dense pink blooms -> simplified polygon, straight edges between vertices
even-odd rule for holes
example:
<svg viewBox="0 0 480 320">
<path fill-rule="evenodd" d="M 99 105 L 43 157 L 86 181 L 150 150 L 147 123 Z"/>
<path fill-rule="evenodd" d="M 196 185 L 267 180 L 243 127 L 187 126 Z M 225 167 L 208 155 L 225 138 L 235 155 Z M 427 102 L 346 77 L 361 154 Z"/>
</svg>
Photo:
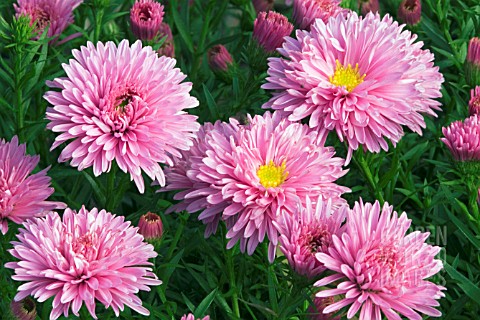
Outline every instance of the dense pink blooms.
<svg viewBox="0 0 480 320">
<path fill-rule="evenodd" d="M 18 301 L 12 300 L 12 301 L 10 305 L 12 314 L 16 320 L 35 320 L 37 316 L 36 306 L 34 300 L 29 297 L 26 298 L 21 300 L 22 301 Z"/>
<path fill-rule="evenodd" d="M 210 320 L 210 316 L 208 316 L 208 315 L 200 319 L 199 317 L 198 319 L 191 313 L 187 314 L 189 315 L 185 314 L 183 315 L 180 320 Z"/>
<path fill-rule="evenodd" d="M 30 218 L 43 216 L 51 210 L 61 208 L 65 208 L 65 203 L 45 201 L 55 190 L 49 186 L 50 178 L 46 175 L 48 168 L 34 174 L 31 174 L 37 165 L 40 159 L 39 155 L 35 156 L 26 155 L 26 144 L 18 145 L 18 137 L 14 136 L 10 143 L 0 139 L 0 230 L 2 234 L 6 234 L 8 230 L 8 219 L 13 222 L 19 224 Z"/>
<path fill-rule="evenodd" d="M 471 91 L 471 98 L 469 102 L 469 114 L 472 115 L 476 114 L 480 114 L 480 86 L 476 86 L 474 90 L 473 88 Z"/>
<path fill-rule="evenodd" d="M 274 6 L 274 0 L 252 0 L 252 2 L 256 12 L 258 13 L 262 12 L 266 12 L 272 10 Z"/>
<path fill-rule="evenodd" d="M 345 160 L 334 157 L 334 148 L 323 146 L 323 138 L 318 133 L 299 123 L 292 123 L 278 114 L 271 115 L 268 111 L 264 116 L 257 116 L 249 119 L 250 125 L 240 128 L 234 137 L 217 136 L 209 141 L 211 147 L 197 171 L 196 178 L 207 184 L 210 188 L 199 190 L 211 205 L 225 205 L 222 220 L 235 219 L 234 225 L 228 228 L 227 238 L 231 239 L 226 248 L 231 248 L 239 241 L 241 251 L 252 255 L 255 249 L 266 237 L 270 240 L 268 258 L 273 261 L 276 246 L 278 242 L 278 231 L 272 223 L 281 213 L 292 214 L 297 211 L 297 205 L 305 203 L 307 195 L 313 198 L 321 197 L 337 199 L 349 189 L 333 183 L 347 172 L 341 169 Z"/>
<path fill-rule="evenodd" d="M 353 209 L 348 211 L 346 221 L 346 231 L 339 237 L 333 234 L 333 243 L 326 252 L 317 254 L 317 259 L 335 273 L 318 281 L 314 286 L 324 286 L 334 282 L 337 288 L 324 290 L 317 293 L 317 297 L 343 297 L 324 309 L 324 313 L 331 313 L 350 305 L 347 315 L 349 319 L 356 315 L 360 309 L 359 320 L 381 320 L 383 314 L 389 319 L 400 319 L 398 313 L 409 319 L 422 319 L 418 312 L 434 317 L 441 316 L 441 312 L 433 308 L 439 305 L 437 299 L 442 297 L 444 288 L 426 280 L 441 270 L 443 266 L 441 261 L 434 258 L 442 248 L 425 244 L 430 233 L 413 232 L 406 235 L 411 223 L 405 212 L 399 216 L 387 202 L 381 207 L 378 201 L 373 204 L 356 203 Z"/>
<path fill-rule="evenodd" d="M 143 235 L 146 240 L 155 239 L 160 239 L 163 234 L 163 224 L 160 216 L 152 212 L 148 212 L 140 217 L 138 225 L 139 230 L 138 232 Z"/>
<path fill-rule="evenodd" d="M 175 53 L 174 42 L 172 32 L 170 26 L 166 23 L 162 22 L 159 32 L 159 37 L 160 39 L 165 37 L 165 39 L 161 46 L 158 50 L 157 53 L 161 56 L 163 55 L 171 58 L 175 57 Z"/>
<path fill-rule="evenodd" d="M 38 35 L 42 34 L 47 27 L 48 27 L 47 37 L 59 36 L 68 26 L 74 22 L 73 10 L 81 4 L 84 0 L 17 0 L 18 5 L 14 3 L 14 6 L 17 18 L 22 15 L 29 17 L 31 21 L 31 25 L 35 25 L 35 29 Z"/>
<path fill-rule="evenodd" d="M 61 133 L 56 139 L 51 149 L 55 148 L 68 140 L 72 140 L 63 150 L 59 158 L 60 163 L 71 159 L 70 164 L 80 170 L 93 166 L 93 172 L 95 176 L 109 171 L 114 159 L 121 170 L 130 174 L 140 192 L 144 192 L 143 170 L 152 180 L 158 180 L 161 186 L 165 184 L 164 174 L 159 163 L 173 164 L 172 158 L 181 156 L 180 150 L 188 150 L 192 144 L 192 139 L 200 126 L 196 121 L 197 117 L 186 113 L 184 109 L 196 107 L 198 103 L 197 99 L 189 95 L 192 86 L 190 82 L 181 83 L 186 77 L 178 68 L 174 68 L 176 60 L 164 56 L 158 57 L 151 47 L 143 47 L 140 39 L 131 46 L 126 39 L 117 46 L 112 42 L 98 43 L 96 48 L 90 41 L 87 46 L 72 52 L 75 59 L 63 65 L 68 77 L 46 82 L 51 87 L 61 91 L 48 91 L 45 95 L 45 99 L 54 106 L 47 109 L 48 129 Z"/>
<path fill-rule="evenodd" d="M 293 4 L 293 19 L 298 29 L 310 30 L 310 26 L 317 18 L 322 19 L 325 23 L 331 17 L 335 17 L 336 15 L 346 13 L 346 10 L 340 7 L 341 0 L 295 0 Z"/>
<path fill-rule="evenodd" d="M 268 53 L 274 52 L 277 48 L 281 47 L 284 41 L 284 37 L 289 36 L 293 30 L 293 26 L 284 15 L 273 11 L 267 12 L 260 12 L 254 22 L 253 37 L 262 48 Z"/>
<path fill-rule="evenodd" d="M 340 227 L 345 218 L 347 207 L 346 201 L 342 202 L 341 197 L 333 203 L 331 198 L 326 201 L 319 197 L 314 204 L 307 195 L 305 207 L 301 207 L 299 211 L 294 214 L 285 214 L 274 223 L 280 231 L 280 248 L 293 270 L 299 274 L 312 278 L 321 274 L 326 268 L 316 259 L 315 254 L 319 252 L 326 252 L 332 241 L 332 235 L 340 236 L 342 231 Z"/>
<path fill-rule="evenodd" d="M 130 11 L 130 16 L 131 28 L 133 33 L 138 39 L 145 40 L 151 40 L 155 38 L 159 32 L 163 19 L 164 12 L 162 5 L 154 0 L 136 0 Z"/>
<path fill-rule="evenodd" d="M 345 16 L 339 15 L 325 23 L 319 19 L 313 24 L 310 32 L 297 30 L 296 39 L 288 38 L 279 52 L 286 58 L 270 58 L 267 82 L 261 88 L 275 90 L 273 96 L 263 107 L 282 111 L 293 122 L 309 117 L 309 126 L 322 132 L 335 131 L 341 140 L 347 140 L 351 152 L 362 145 L 372 152 L 388 149 L 387 138 L 395 145 L 403 135 L 403 125 L 420 134 L 425 125 L 422 114 L 435 115 L 434 109 L 440 110 L 438 101 L 432 100 L 441 96 L 440 90 L 443 77 L 433 65 L 433 54 L 426 50 L 422 50 L 422 42 L 414 42 L 417 36 L 405 31 L 387 14 L 382 20 L 378 14 L 368 13 L 364 19 L 353 12 Z"/>
<path fill-rule="evenodd" d="M 442 128 L 444 138 L 441 139 L 449 149 L 454 159 L 458 161 L 480 161 L 480 115 L 476 115 L 471 116 L 463 121 L 456 121 L 452 123 L 447 127 Z"/>
<path fill-rule="evenodd" d="M 209 49 L 208 54 L 208 60 L 210 68 L 214 71 L 227 71 L 229 67 L 233 62 L 233 60 L 230 54 L 227 49 L 223 45 L 219 44 L 220 45 L 216 45 Z"/>
<path fill-rule="evenodd" d="M 174 166 L 165 170 L 167 184 L 165 188 L 158 191 L 183 190 L 174 196 L 174 200 L 182 200 L 179 203 L 170 207 L 167 212 L 180 212 L 185 210 L 190 213 L 202 211 L 198 218 L 206 225 L 205 237 L 208 237 L 216 232 L 220 219 L 221 221 L 223 211 L 229 204 L 223 200 L 219 201 L 207 200 L 213 198 L 213 194 L 220 193 L 222 191 L 197 177 L 200 173 L 199 169 L 202 165 L 203 158 L 207 156 L 207 152 L 214 152 L 212 145 L 216 147 L 216 141 L 221 140 L 229 140 L 234 137 L 239 128 L 239 123 L 232 117 L 228 123 L 218 121 L 214 124 L 206 123 L 201 127 L 195 139 L 192 147 L 187 151 L 182 151 L 182 158 L 178 158 L 174 159 Z M 227 227 L 233 226 L 234 219 L 226 219 Z"/>
<path fill-rule="evenodd" d="M 374 12 L 374 13 L 380 11 L 379 0 L 358 0 L 359 8 L 360 6 L 360 11 L 362 15 L 366 15 L 367 13 L 371 11 Z"/>
<path fill-rule="evenodd" d="M 125 305 L 144 315 L 149 315 L 149 311 L 143 307 L 141 299 L 135 295 L 139 290 L 150 291 L 149 286 L 162 284 L 151 270 L 149 259 L 158 256 L 151 245 L 143 242 L 143 237 L 121 216 L 117 217 L 103 210 L 99 211 L 95 208 L 89 212 L 84 207 L 77 213 L 68 207 L 61 218 L 57 212 L 50 212 L 46 217 L 27 221 L 17 236 L 19 241 L 12 242 L 14 248 L 8 251 L 20 261 L 6 263 L 5 267 L 14 269 L 13 280 L 26 282 L 19 287 L 15 300 L 19 301 L 30 295 L 42 302 L 53 296 L 53 308 L 49 319 L 56 319 L 63 313 L 66 318 L 71 310 L 76 316 L 84 302 L 92 318 L 96 319 L 95 310 L 96 299 L 107 308 L 111 306 L 118 318 Z"/>
<path fill-rule="evenodd" d="M 397 15 L 399 21 L 403 22 L 409 25 L 415 25 L 419 23 L 421 19 L 422 8 L 420 0 L 404 0 L 400 3 Z"/>
</svg>

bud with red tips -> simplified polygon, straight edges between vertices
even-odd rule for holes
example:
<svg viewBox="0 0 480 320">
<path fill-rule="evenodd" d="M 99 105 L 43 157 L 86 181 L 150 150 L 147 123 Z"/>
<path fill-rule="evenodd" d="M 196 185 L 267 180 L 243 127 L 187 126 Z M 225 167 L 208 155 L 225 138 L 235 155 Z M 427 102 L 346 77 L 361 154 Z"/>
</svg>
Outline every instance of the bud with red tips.
<svg viewBox="0 0 480 320">
<path fill-rule="evenodd" d="M 229 66 L 233 64 L 233 59 L 228 51 L 225 46 L 220 44 L 216 45 L 209 49 L 208 54 L 208 62 L 211 69 L 215 72 L 225 72 L 228 70 Z"/>
<path fill-rule="evenodd" d="M 138 226 L 139 230 L 139 233 L 143 235 L 146 240 L 153 240 L 160 239 L 163 234 L 163 224 L 160 216 L 152 212 L 148 212 L 147 214 L 141 216 Z"/>
<path fill-rule="evenodd" d="M 360 9 L 362 15 L 366 15 L 367 13 L 371 11 L 375 13 L 375 12 L 379 12 L 380 9 L 379 4 L 379 0 L 359 0 L 358 2 Z"/>
<path fill-rule="evenodd" d="M 284 37 L 290 35 L 293 29 L 293 26 L 284 15 L 273 11 L 268 12 L 260 12 L 254 22 L 253 37 L 262 48 L 268 53 L 273 53 L 277 48 L 281 47 L 284 41 Z"/>
<path fill-rule="evenodd" d="M 152 0 L 137 0 L 131 9 L 130 13 L 131 29 L 133 33 L 138 39 L 143 40 L 150 40 L 154 39 L 157 35 L 160 29 L 163 19 L 164 12 L 161 4 Z"/>
<path fill-rule="evenodd" d="M 400 21 L 409 25 L 415 25 L 419 23 L 421 19 L 422 6 L 421 5 L 421 0 L 403 0 L 400 5 L 398 11 L 397 16 Z"/>
<path fill-rule="evenodd" d="M 465 75 L 467 84 L 473 87 L 473 86 L 480 85 L 480 38 L 474 37 L 469 41 L 467 56 L 465 64 Z"/>
</svg>

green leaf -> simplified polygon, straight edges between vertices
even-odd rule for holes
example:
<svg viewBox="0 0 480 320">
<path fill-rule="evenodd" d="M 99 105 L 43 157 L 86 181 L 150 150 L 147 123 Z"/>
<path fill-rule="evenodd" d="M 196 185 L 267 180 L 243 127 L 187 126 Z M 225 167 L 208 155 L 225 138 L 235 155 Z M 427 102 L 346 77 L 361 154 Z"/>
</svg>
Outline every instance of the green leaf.
<svg viewBox="0 0 480 320">
<path fill-rule="evenodd" d="M 464 291 L 466 295 L 470 297 L 475 303 L 480 304 L 480 288 L 472 282 L 462 274 L 456 270 L 450 265 L 446 262 L 444 262 L 444 268 L 451 277 L 458 282 L 458 286 Z"/>
<path fill-rule="evenodd" d="M 194 48 L 192 39 L 184 23 L 177 10 L 173 9 L 172 12 L 173 17 L 175 25 L 180 34 L 181 38 L 182 38 L 186 45 L 188 50 L 192 53 L 194 52 Z M 177 1 L 172 1 L 172 8 L 176 8 L 177 4 Z"/>
<path fill-rule="evenodd" d="M 195 311 L 195 318 L 199 318 L 204 317 L 205 314 L 207 310 L 210 306 L 211 304 L 214 300 L 217 294 L 218 288 L 215 288 L 214 290 L 203 299 L 197 307 Z"/>
<path fill-rule="evenodd" d="M 476 238 L 466 225 L 464 224 L 448 210 L 446 210 L 448 215 L 450 219 L 458 228 L 473 245 L 479 250 L 480 250 L 480 240 Z M 456 203 L 461 209 L 465 214 L 465 211 L 468 215 L 468 210 L 466 206 L 460 201 L 457 199 L 455 199 Z"/>
<path fill-rule="evenodd" d="M 203 89 L 206 99 L 208 108 L 212 117 L 212 119 L 219 119 L 218 107 L 213 97 L 207 87 L 203 84 L 202 85 Z"/>
</svg>

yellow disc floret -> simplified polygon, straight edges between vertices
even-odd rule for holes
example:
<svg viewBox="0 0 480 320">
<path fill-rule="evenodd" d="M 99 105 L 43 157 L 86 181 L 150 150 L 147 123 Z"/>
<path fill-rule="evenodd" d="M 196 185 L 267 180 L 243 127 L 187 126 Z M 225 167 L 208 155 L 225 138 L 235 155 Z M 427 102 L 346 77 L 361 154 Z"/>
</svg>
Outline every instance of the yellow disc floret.
<svg viewBox="0 0 480 320">
<path fill-rule="evenodd" d="M 272 160 L 268 164 L 260 166 L 257 171 L 257 175 L 259 178 L 261 183 L 265 188 L 276 187 L 282 184 L 288 176 L 288 172 L 286 170 L 286 163 L 284 160 L 280 166 L 276 166 Z"/>
<path fill-rule="evenodd" d="M 336 68 L 335 73 L 329 77 L 329 82 L 336 86 L 341 86 L 345 87 L 348 92 L 350 92 L 356 87 L 364 81 L 365 75 L 360 76 L 359 71 L 358 62 L 353 69 L 349 63 L 347 67 L 343 66 L 337 59 L 336 62 Z"/>
</svg>

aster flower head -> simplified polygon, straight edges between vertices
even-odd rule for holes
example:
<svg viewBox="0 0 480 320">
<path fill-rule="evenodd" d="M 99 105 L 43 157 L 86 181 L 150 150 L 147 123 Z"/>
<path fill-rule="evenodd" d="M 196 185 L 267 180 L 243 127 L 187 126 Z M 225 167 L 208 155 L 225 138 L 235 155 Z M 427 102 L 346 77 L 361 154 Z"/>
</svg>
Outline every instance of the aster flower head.
<svg viewBox="0 0 480 320">
<path fill-rule="evenodd" d="M 89 211 L 82 207 L 78 213 L 67 208 L 61 218 L 57 212 L 50 212 L 46 217 L 27 221 L 17 236 L 18 241 L 12 242 L 14 248 L 8 251 L 20 261 L 6 263 L 5 267 L 14 269 L 13 280 L 26 282 L 19 287 L 14 301 L 19 301 L 30 295 L 41 302 L 53 297 L 51 319 L 56 319 L 63 313 L 67 318 L 70 310 L 78 317 L 81 306 L 85 304 L 91 316 L 96 320 L 95 306 L 97 300 L 107 308 L 111 306 L 117 317 L 125 305 L 144 315 L 149 315 L 149 311 L 143 307 L 141 299 L 135 295 L 139 290 L 150 291 L 149 286 L 162 284 L 152 270 L 149 259 L 158 256 L 151 245 L 143 242 L 143 238 L 130 223 L 125 221 L 123 216 L 118 217 L 104 210 L 99 211 L 95 208 Z"/>
<path fill-rule="evenodd" d="M 26 144 L 18 144 L 18 138 L 15 136 L 9 143 L 4 140 L 0 140 L 0 231 L 5 235 L 8 230 L 8 219 L 18 225 L 30 218 L 45 216 L 49 211 L 54 209 L 65 208 L 65 204 L 60 202 L 45 201 L 55 190 L 50 186 L 50 179 L 47 175 L 48 168 L 34 174 L 31 174 L 40 160 L 39 156 L 31 156 L 26 154 Z"/>
<path fill-rule="evenodd" d="M 261 88 L 275 90 L 273 96 L 263 107 L 282 111 L 293 122 L 309 117 L 309 126 L 324 132 L 335 131 L 341 140 L 347 140 L 349 147 L 349 155 L 361 145 L 371 152 L 380 152 L 380 149 L 388 150 L 387 138 L 395 145 L 404 134 L 403 125 L 420 134 L 425 126 L 422 114 L 435 115 L 434 110 L 439 110 L 440 103 L 434 99 L 441 96 L 440 88 L 444 79 L 438 68 L 433 66 L 433 55 L 430 51 L 421 49 L 423 42 L 415 42 L 417 36 L 405 31 L 388 15 L 381 19 L 378 14 L 369 13 L 363 18 L 353 12 L 345 16 L 339 15 L 325 23 L 320 19 L 315 20 L 310 32 L 297 30 L 296 39 L 288 37 L 280 52 L 285 58 L 270 57 L 267 82 Z"/>
<path fill-rule="evenodd" d="M 199 319 L 195 318 L 195 316 L 191 313 L 187 314 L 184 314 L 181 318 L 180 320 L 210 320 L 210 316 L 208 316 L 208 315 L 202 318 L 197 318 Z"/>
<path fill-rule="evenodd" d="M 34 301 L 34 300 L 29 297 L 27 297 L 21 301 L 17 301 L 13 300 L 10 305 L 12 315 L 13 315 L 15 319 L 20 320 L 35 320 L 37 316 L 36 305 Z"/>
<path fill-rule="evenodd" d="M 310 30 L 311 24 L 318 18 L 326 22 L 331 17 L 335 17 L 336 15 L 348 12 L 340 6 L 341 0 L 295 0 L 293 4 L 293 19 L 298 29 L 306 30 Z"/>
<path fill-rule="evenodd" d="M 258 13 L 263 12 L 267 12 L 273 9 L 274 5 L 274 0 L 252 0 L 252 2 L 256 12 Z"/>
<path fill-rule="evenodd" d="M 463 121 L 456 121 L 452 123 L 447 127 L 442 128 L 442 130 L 444 137 L 441 139 L 449 149 L 454 159 L 458 161 L 480 161 L 480 116 L 475 114 L 471 116 Z"/>
<path fill-rule="evenodd" d="M 473 87 L 473 86 L 480 85 L 480 38 L 474 36 L 469 42 L 467 55 L 465 65 L 465 73 L 466 81 L 469 85 Z"/>
<path fill-rule="evenodd" d="M 371 11 L 374 13 L 380 11 L 379 0 L 358 0 L 358 2 L 361 14 L 364 15 L 365 15 Z"/>
<path fill-rule="evenodd" d="M 260 12 L 254 22 L 253 37 L 258 44 L 260 46 L 268 53 L 273 53 L 277 48 L 281 47 L 284 41 L 284 37 L 289 36 L 293 29 L 293 26 L 284 15 L 273 11 L 267 12 Z"/>
<path fill-rule="evenodd" d="M 31 25 L 35 25 L 35 30 L 38 35 L 37 38 L 42 34 L 48 26 L 47 37 L 58 37 L 68 26 L 74 22 L 73 11 L 76 8 L 84 1 L 82 0 L 17 0 L 17 4 L 14 4 L 17 19 L 21 15 L 30 17 Z"/>
<path fill-rule="evenodd" d="M 305 207 L 300 207 L 298 211 L 294 214 L 286 214 L 276 221 L 274 223 L 280 231 L 280 248 L 294 271 L 299 274 L 311 278 L 315 277 L 321 274 L 326 268 L 316 259 L 315 254 L 319 252 L 327 252 L 332 240 L 332 235 L 340 236 L 342 230 L 341 225 L 345 218 L 347 208 L 346 201 L 343 202 L 341 198 L 336 199 L 335 203 L 332 203 L 332 199 L 323 200 L 321 196 L 314 203 L 307 195 L 305 203 Z"/>
<path fill-rule="evenodd" d="M 421 4 L 421 0 L 403 0 L 400 4 L 397 15 L 399 20 L 409 25 L 415 25 L 419 23 L 421 19 L 422 8 Z"/>
<path fill-rule="evenodd" d="M 202 211 L 198 218 L 201 221 L 206 225 L 205 236 L 206 238 L 215 233 L 219 223 L 222 219 L 223 210 L 228 206 L 228 202 L 223 201 L 220 190 L 211 184 L 198 178 L 203 162 L 203 158 L 207 156 L 207 152 L 218 152 L 222 147 L 230 150 L 230 144 L 222 145 L 217 143 L 217 141 L 228 141 L 234 137 L 239 128 L 239 122 L 232 118 L 227 122 L 216 121 L 214 124 L 206 123 L 202 126 L 193 142 L 193 146 L 188 151 L 182 151 L 182 158 L 174 158 L 174 166 L 165 169 L 165 172 L 167 184 L 165 188 L 159 190 L 159 192 L 174 190 L 182 190 L 175 195 L 173 199 L 182 201 L 168 208 L 167 213 L 186 211 L 190 213 Z M 227 229 L 232 226 L 235 218 L 226 218 Z M 212 195 L 216 195 L 215 199 Z"/>
<path fill-rule="evenodd" d="M 138 39 L 143 40 L 151 40 L 155 38 L 160 30 L 164 15 L 163 6 L 159 3 L 154 0 L 137 0 L 132 7 L 130 11 L 130 16 L 131 28 L 133 33 Z"/>
<path fill-rule="evenodd" d="M 233 64 L 233 60 L 230 54 L 227 49 L 223 45 L 219 44 L 220 45 L 216 45 L 209 49 L 208 54 L 208 60 L 210 68 L 214 71 L 224 72 L 228 70 L 229 66 Z"/>
<path fill-rule="evenodd" d="M 267 237 L 270 242 L 268 256 L 270 261 L 274 260 L 275 249 L 278 242 L 278 231 L 273 223 L 282 213 L 291 214 L 297 211 L 297 203 L 304 204 L 308 195 L 313 198 L 323 197 L 336 199 L 350 189 L 335 184 L 335 181 L 346 173 L 342 168 L 344 160 L 340 158 L 335 158 L 333 148 L 323 146 L 324 140 L 318 133 L 299 123 L 292 123 L 277 113 L 273 115 L 268 112 L 263 116 L 249 117 L 249 125 L 240 128 L 235 135 L 229 138 L 219 135 L 209 141 L 211 149 L 202 160 L 195 177 L 211 186 L 210 190 L 201 190 L 209 203 L 226 205 L 222 216 L 223 220 L 234 219 L 234 225 L 228 228 L 227 236 L 230 240 L 227 245 L 228 250 L 239 241 L 241 251 L 252 255 L 257 245 Z"/>
<path fill-rule="evenodd" d="M 167 23 L 163 22 L 162 23 L 159 32 L 160 38 L 164 38 L 165 36 L 165 39 L 162 45 L 157 51 L 157 53 L 161 56 L 163 55 L 171 58 L 175 57 L 175 53 L 174 42 L 172 32 L 170 27 Z"/>
<path fill-rule="evenodd" d="M 360 200 L 347 214 L 345 231 L 340 237 L 333 235 L 333 244 L 328 248 L 328 252 L 318 253 L 317 258 L 324 266 L 335 273 L 318 281 L 314 285 L 321 287 L 336 281 L 337 287 L 320 291 L 316 296 L 323 298 L 344 295 L 344 298 L 326 307 L 323 312 L 328 314 L 350 305 L 346 316 L 350 319 L 360 311 L 359 320 L 382 320 L 382 313 L 389 319 L 400 319 L 399 314 L 410 319 L 421 319 L 420 313 L 433 317 L 441 316 L 441 312 L 433 308 L 439 305 L 437 299 L 442 297 L 444 288 L 424 279 L 434 275 L 443 268 L 442 262 L 434 258 L 441 248 L 424 243 L 430 233 L 413 232 L 406 234 L 411 223 L 405 212 L 399 216 L 387 202 L 381 207 L 377 200 L 374 204 L 364 203 Z"/>
<path fill-rule="evenodd" d="M 143 235 L 146 240 L 159 239 L 163 236 L 163 224 L 160 216 L 152 212 L 148 212 L 140 217 L 139 224 L 138 222 L 139 233 Z"/>
<path fill-rule="evenodd" d="M 178 68 L 174 68 L 176 60 L 164 56 L 158 57 L 151 47 L 143 47 L 140 39 L 131 46 L 126 39 L 117 46 L 112 42 L 98 43 L 96 48 L 90 41 L 87 46 L 72 52 L 75 59 L 63 65 L 68 77 L 46 82 L 49 86 L 60 90 L 47 92 L 44 97 L 53 107 L 47 108 L 48 129 L 61 133 L 56 139 L 51 149 L 55 149 L 64 142 L 71 140 L 63 150 L 59 158 L 60 163 L 71 159 L 70 164 L 80 170 L 92 166 L 95 176 L 109 171 L 114 159 L 122 171 L 128 172 L 140 192 L 144 192 L 143 172 L 163 186 L 165 182 L 164 174 L 159 163 L 173 164 L 172 157 L 181 157 L 180 150 L 188 150 L 192 144 L 192 139 L 200 126 L 196 121 L 197 116 L 189 115 L 183 110 L 198 106 L 198 100 L 189 94 L 193 84 L 188 82 L 182 83 L 186 76 Z"/>
<path fill-rule="evenodd" d="M 480 114 L 480 86 L 476 86 L 476 88 L 471 90 L 471 98 L 469 102 L 469 114 L 472 115 L 476 114 Z"/>
</svg>

